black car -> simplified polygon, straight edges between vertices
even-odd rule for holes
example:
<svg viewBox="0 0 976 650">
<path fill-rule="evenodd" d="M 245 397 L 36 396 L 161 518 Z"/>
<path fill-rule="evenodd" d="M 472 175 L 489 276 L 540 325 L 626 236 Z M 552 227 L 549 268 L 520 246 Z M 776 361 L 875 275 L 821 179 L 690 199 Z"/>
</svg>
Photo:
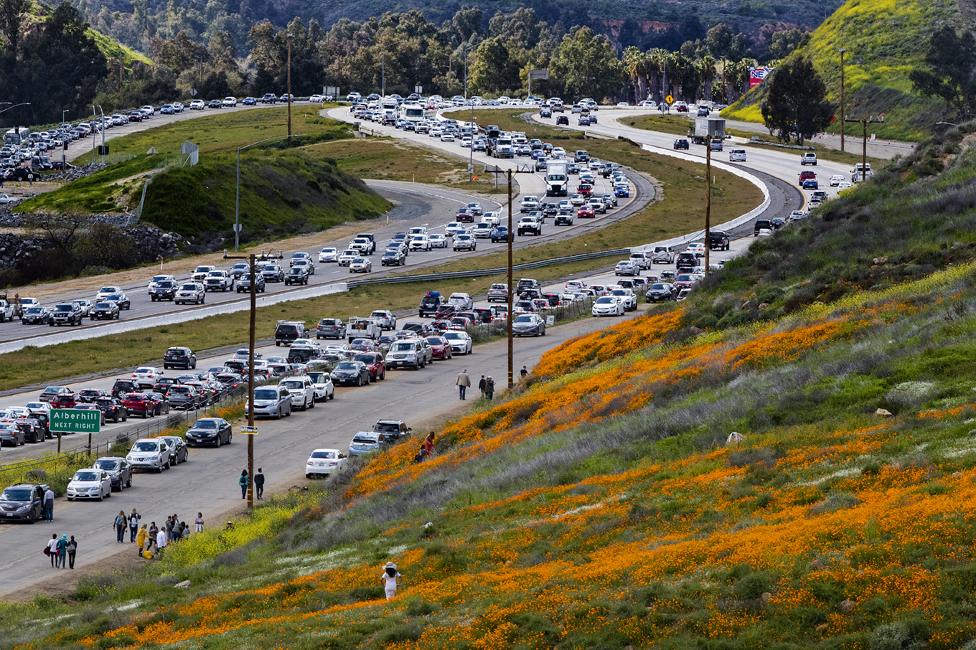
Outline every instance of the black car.
<svg viewBox="0 0 976 650">
<path fill-rule="evenodd" d="M 370 374 L 366 365 L 360 361 L 341 361 L 335 368 L 331 374 L 333 381 L 336 385 L 363 386 L 370 384 Z"/>
<path fill-rule="evenodd" d="M 213 99 L 208 102 L 207 107 L 210 108 L 218 108 L 216 109 L 222 108 L 223 105 L 221 100 L 217 99 Z"/>
<path fill-rule="evenodd" d="M 94 403 L 98 400 L 109 396 L 107 392 L 101 389 L 85 388 L 77 392 L 76 399 L 78 402 L 87 403 Z"/>
<path fill-rule="evenodd" d="M 760 231 L 764 229 L 772 231 L 774 227 L 771 221 L 767 219 L 757 219 L 754 226 L 754 236 L 758 238 Z"/>
<path fill-rule="evenodd" d="M 778 229 L 786 225 L 786 220 L 781 217 L 773 217 L 770 221 L 774 229 Z"/>
<path fill-rule="evenodd" d="M 133 381 L 129 379 L 117 379 L 114 383 L 111 392 L 112 396 L 117 398 L 125 394 L 132 392 L 139 392 L 139 386 Z"/>
<path fill-rule="evenodd" d="M 51 322 L 51 313 L 47 308 L 40 306 L 33 306 L 24 310 L 21 316 L 21 321 L 23 325 L 34 324 L 46 324 Z"/>
<path fill-rule="evenodd" d="M 654 303 L 674 300 L 677 296 L 678 290 L 671 283 L 658 282 L 660 283 L 652 283 L 645 294 L 646 302 Z"/>
<path fill-rule="evenodd" d="M 563 125 L 568 126 L 569 124 L 569 119 L 567 115 L 559 115 L 556 119 L 556 125 Z"/>
<path fill-rule="evenodd" d="M 90 318 L 93 320 L 116 320 L 120 318 L 120 311 L 119 307 L 115 302 L 105 301 L 100 301 L 95 304 L 90 313 Z"/>
<path fill-rule="evenodd" d="M 195 369 L 197 361 L 194 353 L 189 348 L 183 347 L 171 347 L 165 352 L 163 361 L 164 369 L 176 368 L 185 369 Z"/>
<path fill-rule="evenodd" d="M 165 280 L 153 284 L 148 291 L 151 301 L 173 300 L 178 287 L 177 283 L 173 281 Z"/>
<path fill-rule="evenodd" d="M 696 253 L 683 252 L 678 255 L 676 262 L 676 268 L 679 272 L 691 270 L 698 266 L 698 259 Z"/>
<path fill-rule="evenodd" d="M 112 491 L 118 491 L 132 486 L 132 469 L 128 462 L 123 458 L 119 457 L 101 457 L 94 462 L 93 468 L 100 469 L 106 472 L 109 476 L 111 480 L 111 487 Z"/>
<path fill-rule="evenodd" d="M 295 285 L 299 284 L 303 285 L 307 285 L 309 280 L 309 272 L 304 267 L 291 267 L 285 277 L 284 281 L 285 285 Z"/>
<path fill-rule="evenodd" d="M 405 264 L 405 257 L 400 250 L 386 250 L 381 258 L 381 266 L 401 266 Z"/>
<path fill-rule="evenodd" d="M 41 484 L 18 484 L 5 488 L 0 495 L 0 519 L 15 521 L 28 521 L 32 523 L 43 518 L 43 496 L 48 486 Z"/>
<path fill-rule="evenodd" d="M 60 303 L 55 305 L 52 311 L 49 323 L 52 327 L 63 324 L 68 325 L 81 325 L 83 321 L 83 311 L 80 305 L 76 303 Z"/>
<path fill-rule="evenodd" d="M 250 292 L 251 288 L 251 277 L 249 273 L 241 274 L 241 277 L 236 289 L 238 293 Z M 263 274 L 259 273 L 256 275 L 255 292 L 260 293 L 264 293 L 266 288 L 266 282 Z"/>
<path fill-rule="evenodd" d="M 110 420 L 114 423 L 123 422 L 127 421 L 127 412 L 125 408 L 117 398 L 111 397 L 104 397 L 95 401 L 95 405 L 102 411 L 106 420 Z"/>
<path fill-rule="evenodd" d="M 14 422 L 23 433 L 25 442 L 34 443 L 42 442 L 49 437 L 49 428 L 46 419 L 34 417 L 27 418 L 19 418 Z"/>
<path fill-rule="evenodd" d="M 428 294 L 422 297 L 418 310 L 419 317 L 434 316 L 440 307 L 442 303 L 440 295 Z"/>
<path fill-rule="evenodd" d="M 205 406 L 209 397 L 200 395 L 193 387 L 179 384 L 170 387 L 166 394 L 166 400 L 172 409 L 177 410 L 193 410 Z"/>
<path fill-rule="evenodd" d="M 712 250 L 730 250 L 730 239 L 727 233 L 720 231 L 709 231 L 708 242 L 709 248 Z"/>
<path fill-rule="evenodd" d="M 674 141 L 673 146 L 673 150 L 687 150 L 690 148 L 690 144 L 688 140 L 684 138 L 679 138 Z"/>
<path fill-rule="evenodd" d="M 225 444 L 230 444 L 232 436 L 232 428 L 230 423 L 221 418 L 203 418 L 198 420 L 186 433 L 185 437 L 187 445 L 192 446 L 198 446 L 205 445 L 219 447 Z"/>
</svg>

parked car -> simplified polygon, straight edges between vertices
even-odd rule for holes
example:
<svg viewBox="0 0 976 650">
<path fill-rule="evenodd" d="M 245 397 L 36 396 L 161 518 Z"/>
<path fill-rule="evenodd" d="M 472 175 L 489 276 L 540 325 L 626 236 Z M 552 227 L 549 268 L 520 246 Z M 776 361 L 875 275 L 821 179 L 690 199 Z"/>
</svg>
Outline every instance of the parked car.
<svg viewBox="0 0 976 650">
<path fill-rule="evenodd" d="M 170 464 L 174 466 L 183 463 L 188 462 L 188 447 L 182 437 L 169 435 L 167 436 L 161 436 L 158 438 L 166 443 L 169 454 L 169 458 Z"/>
<path fill-rule="evenodd" d="M 351 457 L 369 454 L 380 450 L 380 434 L 375 432 L 359 432 L 354 435 L 349 447 L 349 454 Z"/>
<path fill-rule="evenodd" d="M 708 243 L 710 250 L 730 250 L 730 238 L 728 234 L 721 231 L 711 230 L 709 232 Z"/>
<path fill-rule="evenodd" d="M 0 496 L 0 520 L 36 522 L 44 518 L 43 498 L 48 486 L 43 484 L 21 483 L 4 488 Z"/>
<path fill-rule="evenodd" d="M 337 364 L 331 375 L 334 383 L 339 385 L 360 386 L 364 386 L 370 384 L 370 374 L 368 369 L 365 364 L 357 360 L 346 360 Z"/>
<path fill-rule="evenodd" d="M 79 500 L 96 500 L 101 501 L 106 498 L 111 497 L 112 491 L 111 479 L 108 473 L 96 468 L 77 470 L 67 486 L 65 494 L 68 501 Z"/>
<path fill-rule="evenodd" d="M 170 469 L 170 455 L 166 442 L 158 438 L 146 438 L 135 441 L 125 459 L 133 469 L 149 469 L 159 472 Z"/>
<path fill-rule="evenodd" d="M 624 314 L 624 308 L 621 302 L 614 296 L 600 296 L 593 304 L 591 310 L 591 314 L 596 317 L 603 316 L 620 316 Z"/>
<path fill-rule="evenodd" d="M 315 449 L 311 453 L 306 462 L 306 467 L 305 472 L 306 478 L 312 479 L 318 477 L 326 477 L 340 472 L 345 468 L 347 460 L 347 456 L 336 449 Z"/>
<path fill-rule="evenodd" d="M 100 457 L 94 463 L 92 467 L 108 474 L 110 481 L 110 486 L 113 491 L 122 491 L 123 488 L 127 488 L 132 486 L 132 469 L 127 461 L 121 457 Z"/>
<path fill-rule="evenodd" d="M 537 314 L 533 313 L 527 313 L 516 316 L 512 323 L 513 336 L 545 336 L 546 330 L 545 320 Z"/>
<path fill-rule="evenodd" d="M 254 417 L 272 417 L 276 419 L 290 416 L 292 411 L 292 399 L 286 388 L 279 386 L 264 386 L 254 389 Z M 249 404 L 245 403 L 245 412 L 249 408 Z"/>
</svg>

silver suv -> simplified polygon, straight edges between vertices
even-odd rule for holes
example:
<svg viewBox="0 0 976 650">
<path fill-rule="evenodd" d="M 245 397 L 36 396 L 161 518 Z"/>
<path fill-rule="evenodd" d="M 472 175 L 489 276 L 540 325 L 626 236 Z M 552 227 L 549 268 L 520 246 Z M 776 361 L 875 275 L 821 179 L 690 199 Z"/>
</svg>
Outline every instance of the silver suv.
<svg viewBox="0 0 976 650">
<path fill-rule="evenodd" d="M 262 386 L 254 390 L 254 417 L 272 417 L 278 419 L 292 415 L 292 397 L 288 389 L 280 385 L 278 386 Z M 250 405 L 245 403 L 245 413 Z"/>
</svg>

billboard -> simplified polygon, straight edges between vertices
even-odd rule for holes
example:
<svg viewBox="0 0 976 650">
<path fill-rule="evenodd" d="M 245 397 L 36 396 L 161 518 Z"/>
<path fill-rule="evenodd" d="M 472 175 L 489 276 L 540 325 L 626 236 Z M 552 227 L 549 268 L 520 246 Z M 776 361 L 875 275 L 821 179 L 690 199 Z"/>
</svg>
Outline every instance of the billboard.
<svg viewBox="0 0 976 650">
<path fill-rule="evenodd" d="M 749 88 L 751 89 L 763 83 L 769 73 L 771 73 L 773 69 L 768 67 L 763 66 L 759 67 L 750 68 L 749 75 Z"/>
</svg>

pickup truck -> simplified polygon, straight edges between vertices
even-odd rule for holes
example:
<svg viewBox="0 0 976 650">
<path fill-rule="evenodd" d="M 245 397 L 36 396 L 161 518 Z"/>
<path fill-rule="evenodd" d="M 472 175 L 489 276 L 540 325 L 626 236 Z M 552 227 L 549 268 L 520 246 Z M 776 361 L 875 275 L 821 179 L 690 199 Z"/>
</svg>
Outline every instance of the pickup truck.
<svg viewBox="0 0 976 650">
<path fill-rule="evenodd" d="M 234 289 L 234 281 L 233 277 L 223 270 L 213 270 L 208 273 L 204 281 L 205 290 L 209 292 L 216 291 L 226 292 Z"/>
<path fill-rule="evenodd" d="M 16 311 L 13 304 L 9 303 L 6 299 L 0 299 L 0 323 L 11 321 L 16 317 Z"/>
<path fill-rule="evenodd" d="M 522 236 L 530 234 L 538 236 L 542 234 L 542 226 L 540 222 L 533 217 L 527 217 L 522 218 L 517 225 L 517 232 L 518 236 Z"/>
<path fill-rule="evenodd" d="M 347 324 L 347 338 L 350 342 L 357 338 L 366 338 L 374 340 L 378 340 L 382 335 L 382 328 L 373 320 L 369 318 L 351 317 Z"/>
</svg>

